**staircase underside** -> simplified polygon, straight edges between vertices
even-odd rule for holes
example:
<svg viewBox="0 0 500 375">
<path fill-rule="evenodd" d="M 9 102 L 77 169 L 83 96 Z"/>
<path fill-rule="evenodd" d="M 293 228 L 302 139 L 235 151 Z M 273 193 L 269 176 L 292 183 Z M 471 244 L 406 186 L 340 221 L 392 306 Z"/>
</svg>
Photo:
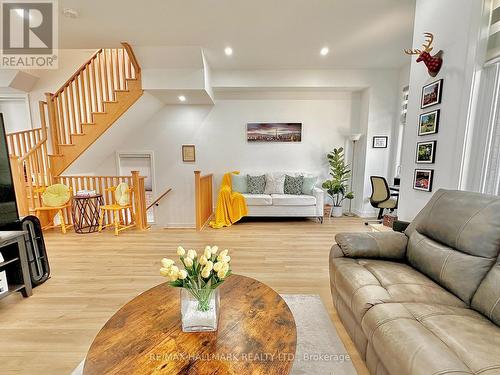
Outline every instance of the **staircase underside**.
<svg viewBox="0 0 500 375">
<path fill-rule="evenodd" d="M 72 144 L 59 144 L 59 154 L 49 156 L 53 175 L 60 175 L 111 126 L 142 96 L 143 92 L 140 78 L 135 79 L 128 79 L 127 82 L 128 89 L 121 91 L 115 91 L 115 100 L 105 102 L 105 112 L 92 112 L 93 123 L 81 123 L 82 133 L 71 135 Z"/>
</svg>

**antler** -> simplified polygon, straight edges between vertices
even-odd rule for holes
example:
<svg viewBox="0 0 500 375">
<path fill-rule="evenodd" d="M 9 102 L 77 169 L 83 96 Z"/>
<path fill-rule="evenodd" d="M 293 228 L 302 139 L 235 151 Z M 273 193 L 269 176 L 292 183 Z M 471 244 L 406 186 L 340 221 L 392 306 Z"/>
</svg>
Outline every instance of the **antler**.
<svg viewBox="0 0 500 375">
<path fill-rule="evenodd" d="M 434 37 L 432 33 L 427 32 L 423 34 L 426 38 L 426 42 L 424 45 L 423 43 L 424 51 L 429 53 L 430 52 L 432 51 L 433 47 L 431 47 Z"/>
<path fill-rule="evenodd" d="M 404 52 L 409 55 L 420 55 L 422 53 L 421 50 L 417 49 L 405 49 Z"/>
</svg>

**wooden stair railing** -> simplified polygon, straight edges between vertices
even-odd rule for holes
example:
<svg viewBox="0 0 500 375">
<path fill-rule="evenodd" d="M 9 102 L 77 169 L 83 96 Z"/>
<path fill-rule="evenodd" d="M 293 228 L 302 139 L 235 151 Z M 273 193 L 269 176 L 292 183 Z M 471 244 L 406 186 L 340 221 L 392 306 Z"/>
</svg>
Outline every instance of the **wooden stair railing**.
<svg viewBox="0 0 500 375">
<path fill-rule="evenodd" d="M 15 132 L 7 134 L 6 137 L 9 154 L 9 156 L 20 157 L 24 156 L 27 153 L 38 143 L 43 140 L 47 138 L 47 129 L 45 121 L 45 116 L 41 116 L 42 127 L 38 128 Z M 40 114 L 44 113 L 46 106 L 46 102 L 41 101 L 39 102 Z"/>
<path fill-rule="evenodd" d="M 93 54 L 54 94 L 46 93 L 46 101 L 48 105 L 48 121 L 50 129 L 52 152 L 51 158 L 54 174 L 58 176 L 125 112 L 143 94 L 140 76 L 140 67 L 130 45 L 122 43 L 123 48 L 105 49 L 100 49 Z"/>
<path fill-rule="evenodd" d="M 147 211 L 154 206 L 158 206 L 159 201 L 169 193 L 172 189 L 171 187 L 164 192 L 150 204 L 146 207 L 146 211 Z"/>
<path fill-rule="evenodd" d="M 113 204 L 112 192 L 106 189 L 114 187 L 123 182 L 128 184 L 132 190 L 133 209 L 135 214 L 137 228 L 142 230 L 148 228 L 146 212 L 144 180 L 145 176 L 140 176 L 138 171 L 131 171 L 131 176 L 59 176 L 54 178 L 55 182 L 64 184 L 72 188 L 75 193 L 79 190 L 93 190 L 102 195 L 104 204 Z M 112 223 L 111 213 L 106 211 L 104 217 L 104 224 Z M 131 217 L 122 217 L 123 224 L 129 225 Z M 72 223 L 72 219 L 69 215 L 65 218 L 67 223 Z"/>
<path fill-rule="evenodd" d="M 46 93 L 46 101 L 39 102 L 41 128 L 8 134 L 7 141 L 19 213 L 25 215 L 32 213 L 42 204 L 39 189 L 59 181 L 73 187 L 74 191 L 92 187 L 103 194 L 106 203 L 111 197 L 106 198 L 105 188 L 117 185 L 118 181 L 128 182 L 133 189 L 133 197 L 137 226 L 140 230 L 148 228 L 146 212 L 144 177 L 134 170 L 131 176 L 61 176 L 62 172 L 125 112 L 143 93 L 141 84 L 140 67 L 131 47 L 126 43 L 122 43 L 123 48 L 107 49 L 99 49 L 54 94 Z M 69 213 L 65 213 L 68 224 L 72 221 Z"/>
</svg>

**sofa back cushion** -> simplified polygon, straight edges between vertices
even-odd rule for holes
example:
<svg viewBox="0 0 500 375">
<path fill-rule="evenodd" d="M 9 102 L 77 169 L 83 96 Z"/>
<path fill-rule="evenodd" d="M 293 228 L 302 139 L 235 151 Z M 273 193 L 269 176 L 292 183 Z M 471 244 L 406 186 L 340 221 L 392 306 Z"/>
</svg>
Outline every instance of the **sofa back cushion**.
<svg viewBox="0 0 500 375">
<path fill-rule="evenodd" d="M 284 194 L 298 195 L 302 195 L 302 191 L 303 181 L 304 177 L 302 176 L 292 177 L 294 176 L 285 175 L 284 186 Z"/>
<path fill-rule="evenodd" d="M 248 190 L 247 185 L 247 175 L 242 175 L 233 173 L 232 175 L 231 173 L 231 179 L 232 191 L 235 192 L 243 193 L 247 193 Z"/>
<path fill-rule="evenodd" d="M 310 177 L 304 176 L 303 181 L 302 190 L 302 194 L 309 195 L 313 195 L 313 190 L 317 182 L 318 178 L 315 176 Z"/>
<path fill-rule="evenodd" d="M 247 192 L 250 194 L 263 194 L 265 190 L 265 186 L 266 182 L 265 175 L 255 176 L 247 175 Z"/>
<path fill-rule="evenodd" d="M 416 268 L 452 292 L 464 301 L 469 304 L 479 285 L 498 258 L 500 247 L 500 197 L 461 191 L 454 191 L 439 189 L 410 225 L 405 232 L 410 239 L 407 254 L 408 261 Z"/>
<path fill-rule="evenodd" d="M 467 304 L 469 304 L 479 285 L 488 271 L 490 270 L 495 261 L 494 259 L 472 256 L 461 252 L 435 241 L 417 231 L 410 235 L 406 254 L 408 262 L 414 267 L 454 294 Z"/>
<path fill-rule="evenodd" d="M 284 194 L 284 188 L 285 174 L 283 173 L 278 172 L 274 173 L 266 173 L 266 184 L 264 194 Z"/>
<path fill-rule="evenodd" d="M 500 262 L 498 259 L 495 265 L 488 273 L 480 285 L 472 300 L 472 307 L 476 310 L 482 313 L 500 327 Z"/>
</svg>

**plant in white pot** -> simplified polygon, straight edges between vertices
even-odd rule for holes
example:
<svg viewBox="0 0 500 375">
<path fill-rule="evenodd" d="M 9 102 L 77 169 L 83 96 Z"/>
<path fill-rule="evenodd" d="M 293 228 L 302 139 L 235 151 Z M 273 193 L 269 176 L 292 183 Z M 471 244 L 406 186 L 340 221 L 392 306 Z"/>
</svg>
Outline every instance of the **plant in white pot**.
<svg viewBox="0 0 500 375">
<path fill-rule="evenodd" d="M 355 197 L 352 191 L 348 191 L 348 187 L 347 183 L 351 175 L 351 171 L 349 167 L 350 166 L 345 163 L 343 147 L 339 148 L 336 148 L 326 156 L 330 166 L 330 175 L 332 178 L 323 182 L 322 186 L 331 198 L 333 203 L 331 214 L 331 216 L 338 217 L 342 217 L 342 204 L 345 199 L 351 200 Z"/>
</svg>

